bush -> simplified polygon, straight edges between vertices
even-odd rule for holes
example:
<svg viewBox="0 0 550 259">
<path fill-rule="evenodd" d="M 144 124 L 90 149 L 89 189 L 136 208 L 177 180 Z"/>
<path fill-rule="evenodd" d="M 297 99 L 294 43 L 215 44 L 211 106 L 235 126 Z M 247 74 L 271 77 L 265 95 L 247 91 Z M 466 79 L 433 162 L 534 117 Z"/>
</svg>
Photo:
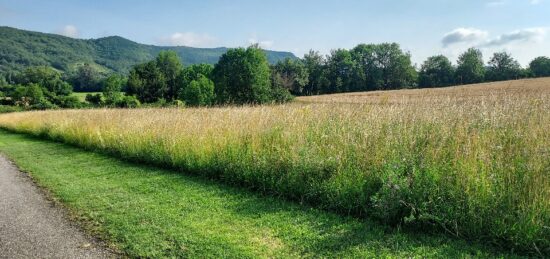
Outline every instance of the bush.
<svg viewBox="0 0 550 259">
<path fill-rule="evenodd" d="M 116 106 L 122 108 L 136 108 L 140 106 L 141 104 L 139 100 L 134 96 L 124 96 L 116 102 Z"/>
<path fill-rule="evenodd" d="M 102 95 L 98 93 L 96 94 L 87 94 L 85 98 L 86 101 L 95 106 L 99 106 L 103 103 L 102 99 Z"/>
<path fill-rule="evenodd" d="M 192 80 L 188 86 L 183 89 L 180 93 L 179 98 L 184 101 L 187 105 L 194 106 L 207 106 L 212 104 L 214 100 L 215 96 L 214 91 L 214 83 L 209 79 L 202 75 L 201 74 L 197 80 Z"/>
</svg>

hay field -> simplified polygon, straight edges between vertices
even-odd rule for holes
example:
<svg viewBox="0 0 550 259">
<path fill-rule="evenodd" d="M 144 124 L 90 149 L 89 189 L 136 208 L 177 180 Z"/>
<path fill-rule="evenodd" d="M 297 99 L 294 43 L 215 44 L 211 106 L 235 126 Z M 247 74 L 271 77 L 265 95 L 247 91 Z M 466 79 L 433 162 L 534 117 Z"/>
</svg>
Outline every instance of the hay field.
<svg viewBox="0 0 550 259">
<path fill-rule="evenodd" d="M 225 182 L 307 203 L 344 214 L 374 218 L 389 224 L 438 229 L 452 235 L 539 253 L 550 253 L 550 79 L 532 79 L 448 88 L 341 94 L 298 98 L 296 103 L 274 106 L 177 109 L 113 109 L 36 111 L 0 115 L 0 127 L 13 131 L 31 134 L 91 149 L 107 152 L 123 158 L 177 168 L 183 172 L 218 179 Z"/>
</svg>

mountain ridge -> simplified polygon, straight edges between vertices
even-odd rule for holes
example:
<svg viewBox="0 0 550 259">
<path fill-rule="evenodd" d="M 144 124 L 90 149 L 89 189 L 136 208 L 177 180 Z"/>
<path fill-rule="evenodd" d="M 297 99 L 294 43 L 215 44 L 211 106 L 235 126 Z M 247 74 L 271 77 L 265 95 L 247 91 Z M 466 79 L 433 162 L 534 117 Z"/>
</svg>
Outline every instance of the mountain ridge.
<svg viewBox="0 0 550 259">
<path fill-rule="evenodd" d="M 184 46 L 159 46 L 139 43 L 117 35 L 91 39 L 77 39 L 55 34 L 24 30 L 6 26 L 0 26 L 0 74 L 4 74 L 19 71 L 30 66 L 48 65 L 65 72 L 74 71 L 79 65 L 87 63 L 97 68 L 102 73 L 127 73 L 133 65 L 145 62 L 154 59 L 159 52 L 165 50 L 174 50 L 185 65 L 189 65 L 201 63 L 215 64 L 218 60 L 229 48 L 225 47 L 207 48 L 199 48 Z M 273 63 L 286 58 L 297 58 L 291 52 L 265 50 L 269 62 Z"/>
</svg>

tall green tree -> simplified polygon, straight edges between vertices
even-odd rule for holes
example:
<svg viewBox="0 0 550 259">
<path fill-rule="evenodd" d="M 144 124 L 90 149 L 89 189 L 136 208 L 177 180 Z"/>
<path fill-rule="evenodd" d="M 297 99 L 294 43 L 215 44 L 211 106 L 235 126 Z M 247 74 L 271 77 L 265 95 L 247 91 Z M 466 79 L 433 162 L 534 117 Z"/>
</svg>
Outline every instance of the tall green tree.
<svg viewBox="0 0 550 259">
<path fill-rule="evenodd" d="M 306 95 L 313 95 L 321 93 L 322 89 L 329 83 L 326 77 L 325 70 L 325 61 L 324 57 L 318 52 L 311 50 L 306 54 L 305 54 L 303 59 L 303 63 L 308 72 L 308 81 L 304 87 L 302 92 Z"/>
<path fill-rule="evenodd" d="M 178 82 L 178 78 L 183 68 L 183 66 L 180 59 L 175 51 L 161 51 L 158 55 L 156 59 L 156 64 L 159 70 L 162 74 L 167 88 L 163 98 L 170 101 L 174 100 L 177 98 L 181 83 Z"/>
<path fill-rule="evenodd" d="M 214 83 L 204 75 L 199 75 L 197 79 L 192 80 L 180 93 L 180 99 L 184 101 L 187 105 L 196 106 L 205 106 L 213 104 L 215 98 L 214 87 Z"/>
<path fill-rule="evenodd" d="M 493 57 L 489 60 L 486 75 L 487 81 L 501 81 L 506 80 L 517 79 L 521 76 L 522 70 L 519 62 L 514 59 L 509 53 L 505 52 L 498 52 L 494 53 Z"/>
<path fill-rule="evenodd" d="M 529 65 L 529 69 L 531 74 L 535 77 L 546 77 L 550 76 L 550 58 L 542 56 L 540 56 L 531 61 Z"/>
<path fill-rule="evenodd" d="M 479 49 L 474 48 L 470 48 L 460 55 L 457 62 L 458 64 L 456 72 L 456 79 L 457 83 L 462 84 L 470 84 L 483 82 L 485 77 L 485 70 L 482 53 Z"/>
<path fill-rule="evenodd" d="M 265 53 L 257 46 L 251 46 L 245 49 L 243 48 L 230 49 L 222 56 L 214 68 L 213 75 L 216 91 L 217 103 L 234 103 L 238 104 L 253 103 L 265 103 L 273 100 L 270 76 L 271 72 L 269 66 Z"/>
<path fill-rule="evenodd" d="M 98 71 L 94 67 L 87 63 L 83 65 L 79 66 L 76 72 L 72 77 L 72 81 L 73 85 L 75 91 L 98 91 L 100 88 L 100 75 Z"/>
<path fill-rule="evenodd" d="M 357 65 L 356 82 L 356 90 L 364 91 L 367 90 L 379 90 L 395 89 L 414 86 L 417 76 L 416 70 L 412 65 L 410 54 L 403 51 L 398 43 L 385 43 L 381 44 L 360 44 L 351 50 L 352 56 Z"/>
<path fill-rule="evenodd" d="M 141 103 L 152 103 L 166 99 L 163 98 L 167 95 L 168 89 L 164 75 L 157 66 L 156 61 L 151 61 L 146 63 L 137 65 L 132 68 L 128 77 L 127 88 L 127 93 L 130 95 L 135 95 Z"/>
<path fill-rule="evenodd" d="M 309 74 L 306 67 L 301 60 L 297 60 L 288 58 L 278 62 L 274 65 L 272 69 L 272 73 L 278 74 L 280 78 L 281 85 L 292 93 L 296 95 L 302 95 L 304 88 L 307 84 L 309 80 Z"/>
<path fill-rule="evenodd" d="M 106 78 L 103 82 L 103 86 L 102 88 L 103 96 L 105 99 L 105 103 L 108 105 L 113 105 L 120 101 L 123 97 L 123 87 L 126 83 L 126 79 L 122 76 L 114 74 Z"/>
<path fill-rule="evenodd" d="M 197 80 L 203 77 L 210 79 L 212 78 L 212 72 L 214 68 L 212 65 L 208 64 L 196 64 L 194 65 L 188 66 L 184 68 L 183 69 L 180 74 L 178 81 L 181 85 L 180 88 L 183 89 L 189 85 L 193 80 Z"/>
<path fill-rule="evenodd" d="M 355 81 L 356 64 L 353 59 L 349 50 L 343 49 L 337 49 L 332 51 L 330 55 L 327 59 L 327 77 L 331 84 L 326 89 L 322 89 L 324 93 L 330 93 L 347 92 L 354 89 L 356 79 Z"/>
<path fill-rule="evenodd" d="M 448 58 L 442 55 L 436 55 L 428 58 L 422 65 L 420 69 L 419 76 L 419 87 L 440 87 L 449 86 L 454 84 L 455 73 L 455 69 Z"/>
</svg>

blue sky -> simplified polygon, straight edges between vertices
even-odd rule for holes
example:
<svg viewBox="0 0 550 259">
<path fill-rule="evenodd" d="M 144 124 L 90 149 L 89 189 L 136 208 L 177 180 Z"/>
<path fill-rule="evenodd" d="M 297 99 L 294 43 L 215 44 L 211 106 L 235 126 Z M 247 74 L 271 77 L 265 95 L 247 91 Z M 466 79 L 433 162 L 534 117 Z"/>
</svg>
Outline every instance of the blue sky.
<svg viewBox="0 0 550 259">
<path fill-rule="evenodd" d="M 543 55 L 550 56 L 550 0 L 400 0 L 375 1 L 361 0 L 283 0 L 271 1 L 235 0 L 231 1 L 213 0 L 194 1 L 158 0 L 154 1 L 136 0 L 86 0 L 55 0 L 50 1 L 30 0 L 0 0 L 0 25 L 30 30 L 60 34 L 77 38 L 95 38 L 113 35 L 119 35 L 137 42 L 158 45 L 185 45 L 198 47 L 243 46 L 256 42 L 269 49 L 290 51 L 301 56 L 311 48 L 325 54 L 336 48 L 350 48 L 360 43 L 396 42 L 412 54 L 413 62 L 420 63 L 429 55 L 444 54 L 454 61 L 460 52 L 471 46 L 482 48 L 486 61 L 493 52 L 505 50 L 511 53 L 524 65 L 537 56 Z"/>
</svg>

